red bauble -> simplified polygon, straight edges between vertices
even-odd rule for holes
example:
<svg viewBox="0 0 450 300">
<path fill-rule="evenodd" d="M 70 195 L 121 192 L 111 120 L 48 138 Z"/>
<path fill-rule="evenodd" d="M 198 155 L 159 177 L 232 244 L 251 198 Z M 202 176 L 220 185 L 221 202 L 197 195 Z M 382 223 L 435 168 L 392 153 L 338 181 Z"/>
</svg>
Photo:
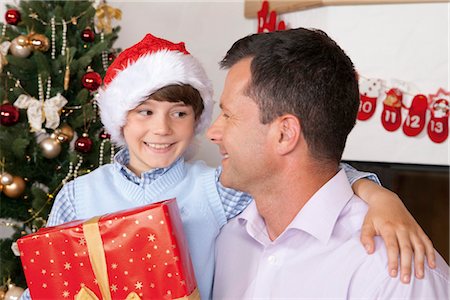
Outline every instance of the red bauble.
<svg viewBox="0 0 450 300">
<path fill-rule="evenodd" d="M 87 135 L 83 134 L 83 136 L 77 139 L 75 143 L 75 148 L 78 152 L 85 153 L 85 154 L 91 152 L 93 144 L 93 142 Z"/>
<path fill-rule="evenodd" d="M 16 124 L 19 120 L 20 112 L 19 114 L 19 109 L 9 103 L 5 103 L 5 104 L 0 105 L 0 121 L 1 125 L 7 126 L 11 126 Z"/>
<path fill-rule="evenodd" d="M 95 35 L 91 28 L 87 28 L 83 30 L 81 34 L 81 38 L 83 41 L 91 43 L 94 42 L 95 38 Z"/>
<path fill-rule="evenodd" d="M 9 9 L 5 14 L 5 19 L 8 24 L 13 25 L 17 25 L 21 20 L 21 15 L 19 11 L 15 9 Z"/>
<path fill-rule="evenodd" d="M 92 92 L 97 90 L 101 84 L 102 83 L 102 79 L 100 75 L 96 72 L 92 71 L 88 72 L 82 77 L 82 83 L 83 87 L 87 89 Z"/>
<path fill-rule="evenodd" d="M 108 60 L 110 64 L 113 62 L 116 57 L 117 56 L 113 53 L 109 53 L 108 56 Z"/>
<path fill-rule="evenodd" d="M 102 131 L 101 133 L 100 131 L 99 138 L 104 139 L 110 139 L 110 133 L 109 135 L 106 131 Z"/>
</svg>

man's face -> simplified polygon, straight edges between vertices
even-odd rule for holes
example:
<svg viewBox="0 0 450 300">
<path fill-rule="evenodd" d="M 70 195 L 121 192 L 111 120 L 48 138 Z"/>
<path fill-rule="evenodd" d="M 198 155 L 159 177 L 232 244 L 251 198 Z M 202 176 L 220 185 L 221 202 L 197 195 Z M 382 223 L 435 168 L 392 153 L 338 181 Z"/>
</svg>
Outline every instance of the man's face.
<svg viewBox="0 0 450 300">
<path fill-rule="evenodd" d="M 221 177 L 221 181 L 225 186 L 249 192 L 263 182 L 262 178 L 270 173 L 270 148 L 268 136 L 270 125 L 263 125 L 260 121 L 260 114 L 258 106 L 252 99 L 245 95 L 246 89 L 251 78 L 251 74 L 250 67 L 251 59 L 247 58 L 235 64 L 228 72 L 220 102 L 221 114 L 211 126 L 207 132 L 208 138 L 218 145 L 223 158 L 222 163 L 223 169 Z"/>
</svg>

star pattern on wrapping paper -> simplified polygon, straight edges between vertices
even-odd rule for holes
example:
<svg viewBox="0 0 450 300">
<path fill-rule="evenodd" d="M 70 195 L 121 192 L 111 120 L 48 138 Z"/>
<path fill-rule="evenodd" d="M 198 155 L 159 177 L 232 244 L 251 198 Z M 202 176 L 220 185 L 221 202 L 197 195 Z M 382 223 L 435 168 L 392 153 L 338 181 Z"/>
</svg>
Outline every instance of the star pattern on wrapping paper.
<svg viewBox="0 0 450 300">
<path fill-rule="evenodd" d="M 86 244 L 86 240 L 84 238 L 80 238 L 79 241 L 79 245 L 85 245 Z"/>
<path fill-rule="evenodd" d="M 40 255 L 40 251 L 35 251 L 35 253 L 38 257 Z"/>
<path fill-rule="evenodd" d="M 66 281 L 64 281 L 63 285 L 66 286 L 68 286 L 70 284 Z"/>
<path fill-rule="evenodd" d="M 47 272 L 46 269 L 42 269 L 41 272 L 44 276 Z"/>
<path fill-rule="evenodd" d="M 117 263 L 113 263 L 112 265 L 111 263 L 111 268 L 113 269 L 117 269 L 118 265 Z"/>
<path fill-rule="evenodd" d="M 63 291 L 62 295 L 64 298 L 68 298 L 70 296 L 70 292 L 66 290 L 67 291 Z"/>
<path fill-rule="evenodd" d="M 67 261 L 64 265 L 64 269 L 66 270 L 70 270 L 71 268 L 71 264 L 68 262 Z"/>
<path fill-rule="evenodd" d="M 116 292 L 118 289 L 117 285 L 116 284 L 112 284 L 110 288 L 112 292 Z"/>
<path fill-rule="evenodd" d="M 140 290 L 141 289 L 143 288 L 143 283 L 139 281 L 138 280 L 135 284 L 135 288 Z"/>
<path fill-rule="evenodd" d="M 154 234 L 150 234 L 149 236 L 148 234 L 148 241 L 155 242 L 156 238 Z"/>
<path fill-rule="evenodd" d="M 42 288 L 45 288 L 43 289 L 47 288 L 47 284 L 45 283 L 43 283 L 42 286 Z"/>
</svg>

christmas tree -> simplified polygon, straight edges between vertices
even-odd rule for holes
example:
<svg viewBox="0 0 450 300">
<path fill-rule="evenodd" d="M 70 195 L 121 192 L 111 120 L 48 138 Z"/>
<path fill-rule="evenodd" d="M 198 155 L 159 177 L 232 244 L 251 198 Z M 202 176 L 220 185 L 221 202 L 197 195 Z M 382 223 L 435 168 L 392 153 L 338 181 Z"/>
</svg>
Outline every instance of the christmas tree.
<svg viewBox="0 0 450 300">
<path fill-rule="evenodd" d="M 111 26 L 113 19 L 120 19 L 121 12 L 103 2 L 95 4 L 91 1 L 21 1 L 18 7 L 7 6 L 4 23 L 0 23 L 0 97 L 1 101 L 0 162 L 0 189 L 1 193 L 0 208 L 0 228 L 11 227 L 15 233 L 9 238 L 1 239 L 1 271 L 2 283 L 12 282 L 19 286 L 26 286 L 19 258 L 13 254 L 14 243 L 19 237 L 37 230 L 45 225 L 56 194 L 65 183 L 110 161 L 114 151 L 99 119 L 95 98 L 106 69 L 115 57 L 117 50 L 111 47 L 120 28 Z"/>
</svg>

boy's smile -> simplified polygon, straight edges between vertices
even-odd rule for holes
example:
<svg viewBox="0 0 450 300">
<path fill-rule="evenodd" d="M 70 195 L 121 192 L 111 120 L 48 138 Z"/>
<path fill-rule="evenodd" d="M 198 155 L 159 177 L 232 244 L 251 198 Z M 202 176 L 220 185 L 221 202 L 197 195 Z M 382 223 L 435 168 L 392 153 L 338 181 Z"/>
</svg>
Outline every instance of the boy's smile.
<svg viewBox="0 0 450 300">
<path fill-rule="evenodd" d="M 195 121 L 195 115 L 192 106 L 186 104 L 182 102 L 175 102 L 157 101 L 148 99 L 134 109 L 128 112 L 126 125 L 123 128 L 123 134 L 130 153 L 130 157 L 129 168 L 139 177 L 142 173 L 155 168 L 163 168 L 169 166 L 184 153 L 191 142 L 194 135 Z"/>
</svg>

